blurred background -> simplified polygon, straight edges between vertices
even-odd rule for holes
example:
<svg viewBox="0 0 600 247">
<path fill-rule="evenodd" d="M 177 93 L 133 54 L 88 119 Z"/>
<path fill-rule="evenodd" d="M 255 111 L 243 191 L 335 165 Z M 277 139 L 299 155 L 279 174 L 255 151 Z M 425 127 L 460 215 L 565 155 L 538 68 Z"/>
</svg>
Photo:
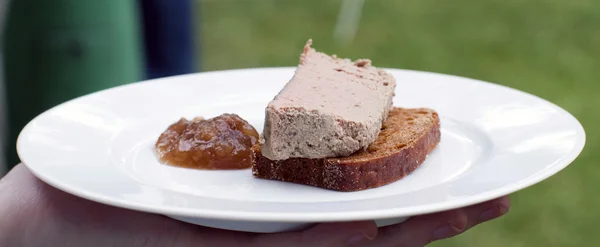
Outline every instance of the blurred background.
<svg viewBox="0 0 600 247">
<path fill-rule="evenodd" d="M 302 45 L 312 37 L 318 50 L 353 58 L 371 58 L 376 66 L 430 71 L 474 78 L 505 85 L 540 96 L 568 110 L 582 122 L 587 134 L 586 147 L 580 157 L 569 168 L 547 180 L 512 196 L 513 207 L 507 216 L 476 228 L 458 237 L 437 243 L 431 246 L 593 246 L 600 241 L 596 228 L 600 215 L 600 198 L 593 192 L 600 187 L 600 170 L 595 166 L 599 159 L 600 127 L 594 127 L 600 120 L 600 83 L 600 0 L 545 1 L 491 0 L 486 1 L 464 0 L 444 1 L 412 0 L 160 0 L 18 0 L 0 4 L 3 25 L 2 60 L 1 119 L 5 158 L 0 167 L 7 169 L 18 162 L 14 148 L 16 137 L 24 124 L 43 111 L 67 100 L 102 89 L 152 78 L 204 71 L 267 66 L 296 66 Z"/>
</svg>

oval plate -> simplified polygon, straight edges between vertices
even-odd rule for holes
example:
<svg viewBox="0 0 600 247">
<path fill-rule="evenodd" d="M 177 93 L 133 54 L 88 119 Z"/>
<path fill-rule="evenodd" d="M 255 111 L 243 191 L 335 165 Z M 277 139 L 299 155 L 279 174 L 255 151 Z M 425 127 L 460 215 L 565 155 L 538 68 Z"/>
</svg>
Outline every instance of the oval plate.
<svg viewBox="0 0 600 247">
<path fill-rule="evenodd" d="M 211 117 L 226 113 L 236 113 L 262 131 L 265 106 L 293 75 L 295 68 L 262 68 L 201 73 L 151 80 L 105 90 L 72 100 L 49 110 L 34 119 L 22 130 L 17 143 L 18 153 L 24 164 L 40 179 L 61 190 L 100 203 L 136 210 L 167 215 L 177 219 L 205 226 L 252 232 L 273 232 L 291 230 L 317 222 L 364 220 L 373 219 L 384 225 L 399 222 L 407 217 L 468 206 L 515 192 L 539 182 L 562 170 L 580 154 L 585 144 L 585 131 L 574 117 L 559 107 L 535 96 L 502 86 L 471 79 L 425 72 L 389 69 L 398 82 L 394 105 L 404 107 L 427 107 L 437 110 L 441 117 L 442 142 L 416 171 L 403 179 L 383 187 L 356 192 L 339 192 L 301 185 L 253 178 L 250 169 L 231 171 L 203 171 L 160 165 L 151 148 L 162 131 L 181 117 L 192 118 L 198 116 Z"/>
</svg>

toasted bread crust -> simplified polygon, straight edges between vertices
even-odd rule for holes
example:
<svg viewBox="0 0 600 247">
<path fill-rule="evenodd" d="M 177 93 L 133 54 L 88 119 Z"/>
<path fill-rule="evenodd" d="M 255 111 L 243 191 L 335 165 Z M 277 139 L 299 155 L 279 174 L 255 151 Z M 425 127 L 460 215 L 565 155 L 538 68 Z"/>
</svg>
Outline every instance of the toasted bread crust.
<svg viewBox="0 0 600 247">
<path fill-rule="evenodd" d="M 436 148 L 441 138 L 439 116 L 434 110 L 420 108 L 416 109 L 393 108 L 385 124 L 393 130 L 380 132 L 378 140 L 369 147 L 372 151 L 363 150 L 347 157 L 318 159 L 294 158 L 283 160 L 274 161 L 262 156 L 259 145 L 253 147 L 253 164 L 252 171 L 254 176 L 258 178 L 276 180 L 313 186 L 332 190 L 349 192 L 379 187 L 399 180 L 417 169 L 425 160 L 428 154 Z M 405 124 L 412 121 L 412 115 L 422 114 L 426 115 L 421 117 L 428 121 L 421 121 L 419 127 L 414 124 Z M 407 141 L 398 141 L 405 140 L 406 132 L 412 132 L 412 137 Z M 411 116 L 410 120 L 406 120 L 406 116 Z M 393 145 L 397 148 L 389 148 Z"/>
</svg>

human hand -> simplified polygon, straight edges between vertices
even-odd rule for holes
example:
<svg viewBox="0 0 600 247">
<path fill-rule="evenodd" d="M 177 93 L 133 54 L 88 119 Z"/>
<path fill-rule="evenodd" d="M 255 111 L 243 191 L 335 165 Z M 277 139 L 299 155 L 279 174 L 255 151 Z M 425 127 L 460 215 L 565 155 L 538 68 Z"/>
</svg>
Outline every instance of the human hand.
<svg viewBox="0 0 600 247">
<path fill-rule="evenodd" d="M 241 246 L 274 247 L 334 247 L 357 246 L 379 247 L 398 246 L 413 247 L 424 246 L 433 241 L 454 236 L 483 222 L 499 217 L 509 210 L 509 201 L 507 197 L 460 209 L 427 215 L 413 217 L 401 224 L 379 228 L 372 221 L 318 224 L 306 230 L 294 232 L 267 234 L 237 232 L 208 228 L 185 223 L 162 216 L 108 206 L 76 197 L 53 188 L 34 177 L 22 164 L 15 168 L 0 181 L 0 246 L 129 246 L 161 246 L 184 247 L 190 246 L 225 247 Z"/>
</svg>

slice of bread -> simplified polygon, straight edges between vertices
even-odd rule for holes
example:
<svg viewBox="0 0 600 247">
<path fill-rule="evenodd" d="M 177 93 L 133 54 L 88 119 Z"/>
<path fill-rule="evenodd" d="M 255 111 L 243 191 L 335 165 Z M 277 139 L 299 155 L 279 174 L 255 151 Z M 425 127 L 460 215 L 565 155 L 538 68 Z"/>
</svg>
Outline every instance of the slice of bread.
<svg viewBox="0 0 600 247">
<path fill-rule="evenodd" d="M 384 122 L 377 139 L 365 149 L 345 157 L 315 159 L 299 158 L 292 158 L 284 160 L 269 160 L 261 154 L 261 147 L 259 143 L 252 148 L 253 158 L 252 172 L 255 177 L 307 185 L 338 191 L 356 191 L 379 187 L 399 180 L 412 172 L 424 162 L 428 154 L 434 150 L 440 141 L 440 121 L 438 115 L 434 110 L 423 108 L 393 108 Z"/>
</svg>

